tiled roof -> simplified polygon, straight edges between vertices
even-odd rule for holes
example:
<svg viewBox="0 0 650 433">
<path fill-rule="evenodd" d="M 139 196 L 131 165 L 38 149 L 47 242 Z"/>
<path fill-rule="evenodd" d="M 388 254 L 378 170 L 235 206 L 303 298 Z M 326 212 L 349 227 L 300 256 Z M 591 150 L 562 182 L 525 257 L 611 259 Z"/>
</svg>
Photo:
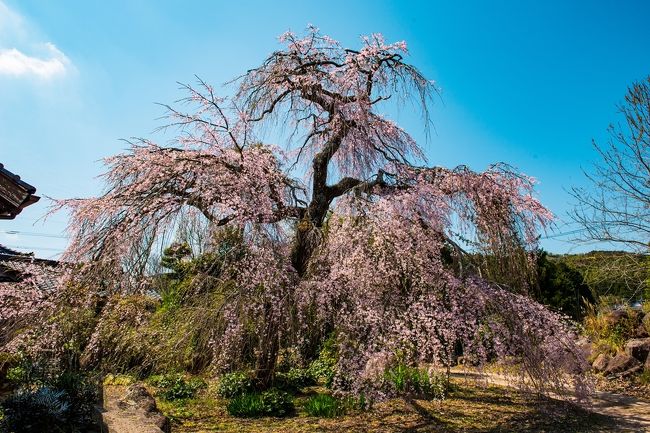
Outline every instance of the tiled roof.
<svg viewBox="0 0 650 433">
<path fill-rule="evenodd" d="M 16 282 L 21 280 L 25 275 L 27 268 L 30 264 L 37 264 L 43 267 L 43 269 L 53 269 L 58 266 L 58 262 L 51 260 L 47 260 L 35 258 L 32 254 L 21 253 L 6 247 L 0 245 L 0 282 Z M 50 283 L 44 283 L 42 289 L 50 289 Z"/>
<path fill-rule="evenodd" d="M 9 171 L 0 163 L 0 219 L 12 219 L 22 211 L 22 209 L 38 201 L 40 197 L 34 195 L 36 188 L 21 180 L 19 176 Z"/>
</svg>

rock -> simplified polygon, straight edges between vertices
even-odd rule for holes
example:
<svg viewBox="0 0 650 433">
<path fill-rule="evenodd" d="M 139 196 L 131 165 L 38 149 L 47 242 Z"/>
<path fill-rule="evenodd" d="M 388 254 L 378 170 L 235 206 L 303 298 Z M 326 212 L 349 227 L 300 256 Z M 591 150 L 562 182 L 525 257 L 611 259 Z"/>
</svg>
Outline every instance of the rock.
<svg viewBox="0 0 650 433">
<path fill-rule="evenodd" d="M 622 309 L 618 309 L 620 310 L 614 310 L 610 312 L 606 315 L 605 319 L 610 326 L 614 326 L 621 322 L 622 321 L 628 318 L 629 316 L 627 311 Z"/>
<path fill-rule="evenodd" d="M 152 420 L 157 427 L 161 429 L 164 433 L 171 433 L 171 424 L 168 418 L 160 413 L 157 413 L 152 415 Z"/>
<path fill-rule="evenodd" d="M 592 365 L 593 369 L 597 372 L 602 372 L 606 370 L 609 362 L 612 359 L 609 355 L 601 353 L 594 361 Z"/>
<path fill-rule="evenodd" d="M 124 396 L 121 402 L 137 406 L 141 409 L 146 413 L 157 412 L 156 404 L 154 399 L 149 393 L 143 385 L 137 383 L 128 387 Z"/>
<path fill-rule="evenodd" d="M 646 338 L 650 337 L 650 334 L 643 323 L 635 329 L 634 333 L 634 337 L 637 338 Z"/>
<path fill-rule="evenodd" d="M 639 372 L 643 370 L 643 365 L 639 364 L 638 364 L 625 371 L 608 376 L 608 379 L 626 378 L 627 377 L 634 375 Z"/>
<path fill-rule="evenodd" d="M 636 339 L 632 339 L 627 342 L 625 346 L 625 352 L 630 356 L 636 359 L 642 363 L 644 363 L 648 357 L 650 353 L 650 338 L 640 338 Z"/>
<path fill-rule="evenodd" d="M 624 352 L 620 352 L 609 361 L 606 368 L 603 372 L 607 375 L 610 375 L 624 372 L 642 364 L 636 359 L 630 355 Z"/>
<path fill-rule="evenodd" d="M 592 355 L 594 348 L 592 341 L 588 338 L 586 337 L 582 337 L 576 342 L 576 346 L 580 352 L 584 357 L 586 359 L 590 358 Z"/>
<path fill-rule="evenodd" d="M 171 433 L 171 426 L 169 420 L 159 412 L 154 399 L 143 385 L 137 383 L 127 387 L 119 386 L 104 385 L 102 407 L 98 407 L 97 414 L 103 426 L 102 432 L 113 433 Z"/>
</svg>

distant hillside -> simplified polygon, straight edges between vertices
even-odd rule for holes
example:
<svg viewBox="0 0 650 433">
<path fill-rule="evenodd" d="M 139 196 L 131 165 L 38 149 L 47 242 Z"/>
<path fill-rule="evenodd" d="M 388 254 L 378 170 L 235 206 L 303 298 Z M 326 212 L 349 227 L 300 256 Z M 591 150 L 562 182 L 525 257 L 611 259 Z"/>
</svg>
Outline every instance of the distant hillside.
<svg viewBox="0 0 650 433">
<path fill-rule="evenodd" d="M 592 291 L 595 297 L 609 297 L 633 301 L 650 298 L 650 256 L 622 251 L 594 251 L 590 253 L 562 255 L 548 255 L 550 260 L 564 263 L 576 270 L 583 276 L 584 281 Z"/>
</svg>

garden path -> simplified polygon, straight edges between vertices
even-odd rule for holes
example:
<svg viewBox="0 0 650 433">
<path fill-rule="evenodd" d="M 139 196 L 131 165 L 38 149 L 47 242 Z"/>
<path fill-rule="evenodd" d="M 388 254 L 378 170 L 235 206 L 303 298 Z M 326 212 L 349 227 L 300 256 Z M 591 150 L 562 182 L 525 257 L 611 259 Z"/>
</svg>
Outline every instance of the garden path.
<svg viewBox="0 0 650 433">
<path fill-rule="evenodd" d="M 586 408 L 596 413 L 609 416 L 617 420 L 618 427 L 620 432 L 650 432 L 650 399 L 642 399 L 631 396 L 602 391 L 597 391 L 583 404 Z M 452 372 L 452 376 L 485 383 L 489 385 L 507 386 L 510 387 L 515 386 L 512 380 L 505 376 L 500 374 L 488 372 L 479 372 L 475 370 L 455 369 Z M 553 397 L 558 399 L 571 400 L 570 396 L 560 396 L 554 395 Z"/>
</svg>

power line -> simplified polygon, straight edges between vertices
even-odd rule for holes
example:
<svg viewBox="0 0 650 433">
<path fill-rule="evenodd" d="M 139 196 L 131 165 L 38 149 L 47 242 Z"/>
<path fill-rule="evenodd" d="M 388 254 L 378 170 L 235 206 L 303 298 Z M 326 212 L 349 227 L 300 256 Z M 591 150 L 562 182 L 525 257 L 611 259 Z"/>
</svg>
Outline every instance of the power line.
<svg viewBox="0 0 650 433">
<path fill-rule="evenodd" d="M 54 251 L 58 251 L 62 252 L 66 249 L 61 248 L 41 247 L 28 246 L 10 245 L 5 245 L 9 248 L 16 249 L 21 249 L 33 251 L 34 250 L 41 250 Z"/>
<path fill-rule="evenodd" d="M 585 227 L 580 229 L 578 229 L 566 232 L 558 233 L 542 237 L 540 238 L 543 239 L 551 239 L 560 237 L 568 235 L 575 234 L 586 231 Z"/>
<path fill-rule="evenodd" d="M 20 235 L 38 237 L 56 238 L 63 239 L 68 239 L 69 237 L 67 236 L 51 234 L 46 233 L 26 232 L 14 230 L 8 230 L 1 232 L 3 233 L 11 235 Z"/>
</svg>

